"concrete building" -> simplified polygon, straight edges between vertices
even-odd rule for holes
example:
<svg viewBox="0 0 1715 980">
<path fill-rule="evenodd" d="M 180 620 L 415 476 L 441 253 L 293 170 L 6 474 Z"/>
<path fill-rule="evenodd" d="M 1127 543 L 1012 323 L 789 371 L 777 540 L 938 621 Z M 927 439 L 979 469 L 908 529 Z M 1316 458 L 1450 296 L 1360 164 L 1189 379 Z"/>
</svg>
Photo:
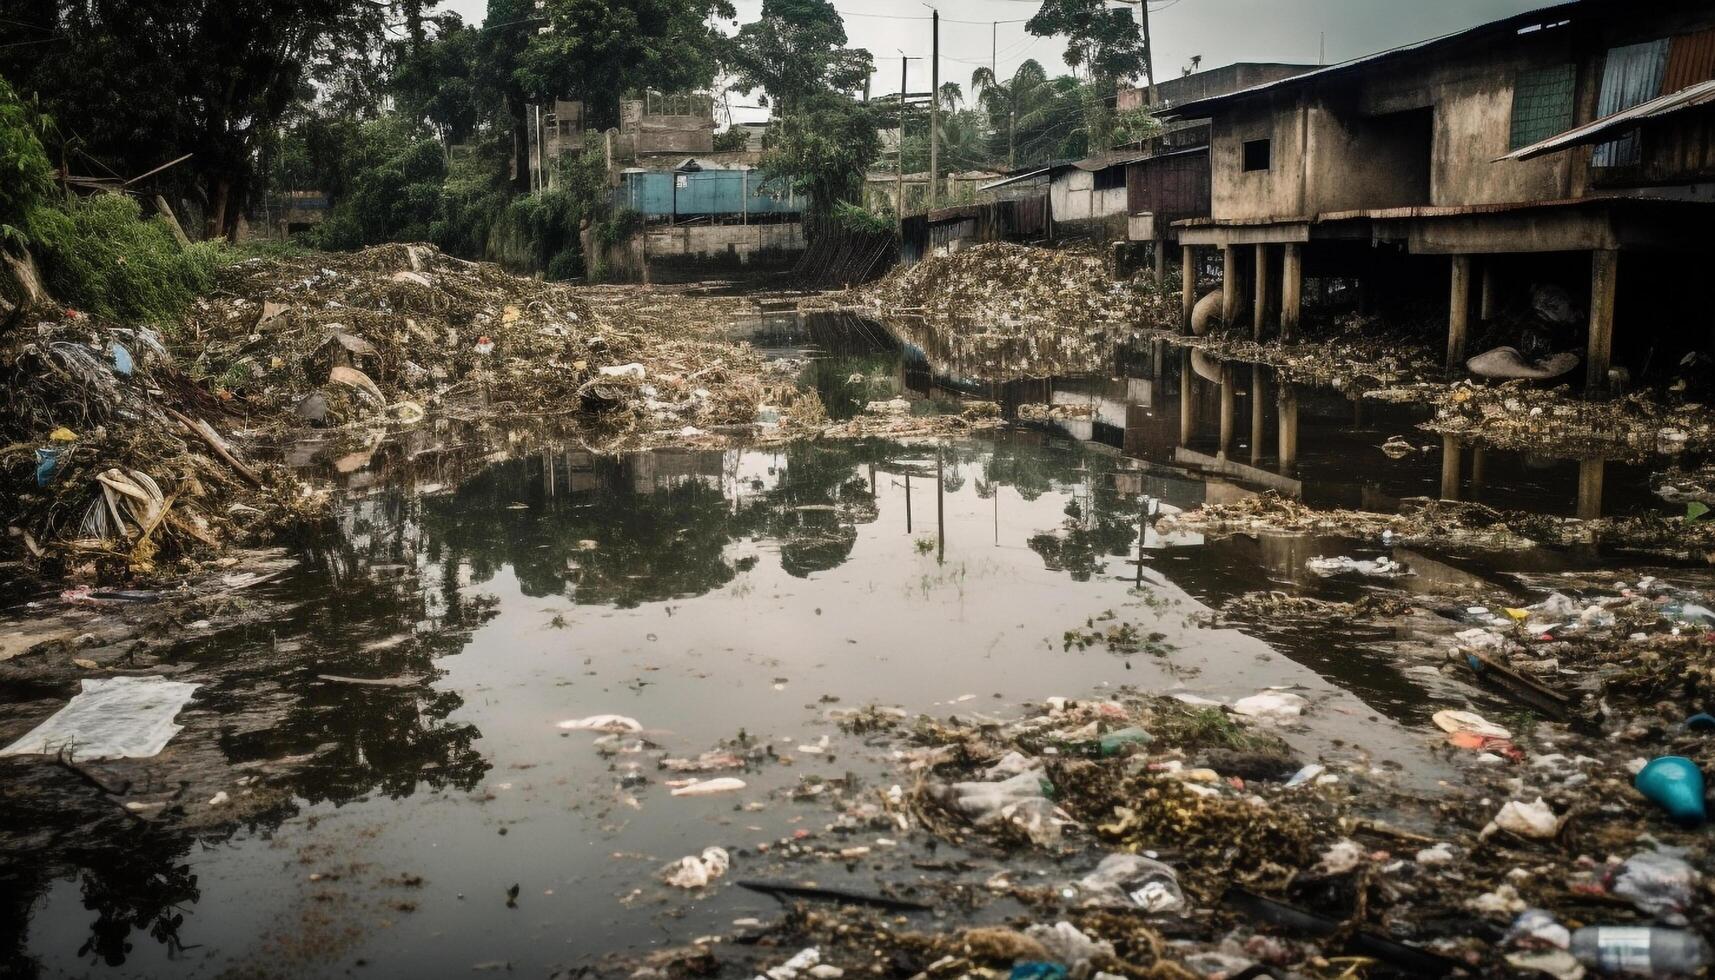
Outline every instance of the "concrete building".
<svg viewBox="0 0 1715 980">
<path fill-rule="evenodd" d="M 1156 282 L 1164 282 L 1168 252 L 1177 246 L 1175 222 L 1210 215 L 1209 118 L 1175 117 L 1164 123 L 1162 133 L 1138 145 L 1138 159 L 1127 166 L 1127 240 L 1152 243 Z M 1156 84 L 1157 107 L 1163 110 L 1186 103 L 1220 96 L 1313 71 L 1319 66 L 1292 64 L 1240 62 L 1167 80 Z M 1118 103 L 1121 110 L 1143 107 L 1147 102 L 1148 88 L 1121 87 Z"/>
<path fill-rule="evenodd" d="M 1223 250 L 1223 317 L 1231 324 L 1248 304 L 1256 336 L 1275 324 L 1288 336 L 1298 324 L 1304 274 L 1356 276 L 1369 296 L 1436 274 L 1448 312 L 1448 366 L 1463 366 L 1470 325 L 1493 314 L 1500 296 L 1539 277 L 1576 272 L 1589 298 L 1585 347 L 1587 387 L 1598 390 L 1609 383 L 1616 310 L 1669 320 L 1682 311 L 1698 322 L 1666 348 L 1707 346 L 1711 329 L 1709 276 L 1683 277 L 1711 258 L 1708 224 L 1715 211 L 1715 63 L 1715 5 L 1678 0 L 1647 4 L 1578 0 L 1222 95 L 1185 100 L 1162 111 L 1167 118 L 1210 118 L 1211 214 L 1175 222 L 1188 275 L 1198 246 Z M 1621 265 L 1636 284 L 1621 290 Z M 1195 297 L 1186 289 L 1185 323 Z"/>
</svg>

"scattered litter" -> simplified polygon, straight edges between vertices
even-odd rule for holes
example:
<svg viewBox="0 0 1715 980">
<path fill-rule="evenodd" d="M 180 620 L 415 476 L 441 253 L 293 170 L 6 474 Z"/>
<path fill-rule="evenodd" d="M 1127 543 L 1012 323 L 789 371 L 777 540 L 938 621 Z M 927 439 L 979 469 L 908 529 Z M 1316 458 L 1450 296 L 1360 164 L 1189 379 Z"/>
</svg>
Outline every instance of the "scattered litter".
<svg viewBox="0 0 1715 980">
<path fill-rule="evenodd" d="M 724 875 L 730 865 L 730 858 L 727 851 L 716 845 L 703 849 L 700 856 L 686 856 L 664 868 L 661 873 L 662 880 L 670 886 L 687 889 L 703 888 L 712 881 Z"/>
<path fill-rule="evenodd" d="M 732 777 L 719 777 L 708 780 L 693 780 L 671 789 L 671 796 L 706 796 L 743 789 L 747 784 L 742 780 Z"/>
<path fill-rule="evenodd" d="M 0 756 L 62 753 L 74 760 L 148 758 L 157 755 L 183 727 L 173 721 L 199 686 L 158 676 L 82 679 L 81 690 L 65 707 L 0 752 Z"/>
<path fill-rule="evenodd" d="M 1312 573 L 1325 578 L 1343 574 L 1357 574 L 1371 577 L 1390 578 L 1401 577 L 1411 574 L 1408 567 L 1386 556 L 1368 560 L 1358 560 L 1348 556 L 1330 557 L 1315 556 L 1307 560 L 1306 567 Z"/>
<path fill-rule="evenodd" d="M 558 723 L 557 727 L 564 730 L 582 730 L 612 733 L 624 733 L 642 731 L 642 725 L 633 718 L 611 714 L 602 714 L 579 719 L 564 720 Z"/>
<path fill-rule="evenodd" d="M 1301 696 L 1290 692 L 1266 691 L 1237 700 L 1233 705 L 1233 712 L 1244 716 L 1275 720 L 1283 720 L 1296 717 L 1302 714 L 1309 704 L 1308 700 Z"/>
</svg>

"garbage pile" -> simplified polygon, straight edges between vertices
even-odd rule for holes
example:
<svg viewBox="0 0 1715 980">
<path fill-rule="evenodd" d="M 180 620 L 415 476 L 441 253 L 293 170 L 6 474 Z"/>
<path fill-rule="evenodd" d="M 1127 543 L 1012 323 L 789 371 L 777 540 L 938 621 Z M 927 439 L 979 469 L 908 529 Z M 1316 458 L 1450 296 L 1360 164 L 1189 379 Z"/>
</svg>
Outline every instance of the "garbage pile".
<svg viewBox="0 0 1715 980">
<path fill-rule="evenodd" d="M 1437 414 L 1420 426 L 1427 431 L 1458 436 L 1489 447 L 1542 451 L 1549 449 L 1570 455 L 1595 455 L 1633 457 L 1703 451 L 1715 445 L 1715 424 L 1706 405 L 1688 402 L 1668 404 L 1648 392 L 1633 392 L 1615 399 L 1593 401 L 1574 397 L 1566 386 L 1549 389 L 1532 388 L 1525 382 L 1514 381 L 1492 386 L 1463 382 L 1430 392 Z"/>
<path fill-rule="evenodd" d="M 1184 531 L 1219 536 L 1268 532 L 1314 534 L 1366 539 L 1387 547 L 1398 545 L 1466 548 L 1503 551 L 1548 546 L 1560 547 L 1615 543 L 1635 553 L 1707 564 L 1715 563 L 1715 521 L 1696 508 L 1684 515 L 1639 514 L 1589 519 L 1554 516 L 1516 510 L 1500 510 L 1480 503 L 1408 498 L 1396 514 L 1340 508 L 1320 509 L 1268 492 L 1226 503 L 1212 503 L 1164 517 L 1157 527 L 1160 532 Z"/>
<path fill-rule="evenodd" d="M 1577 752 L 1578 736 L 1552 723 L 1517 732 L 1467 710 L 1442 710 L 1424 732 L 1466 776 L 1435 794 L 1407 793 L 1393 773 L 1354 748 L 1345 759 L 1302 760 L 1288 743 L 1317 705 L 1292 691 L 1269 690 L 1226 704 L 1188 694 L 1179 699 L 1125 694 L 1083 701 L 1053 698 L 1015 721 L 969 716 L 908 721 L 898 711 L 842 711 L 840 723 L 873 745 L 893 744 L 901 781 L 848 808 L 839 822 L 854 835 L 873 825 L 904 841 L 923 833 L 953 851 L 943 860 L 914 860 L 916 885 L 904 892 L 775 885 L 788 909 L 775 921 L 748 920 L 739 933 L 651 955 L 643 968 L 650 977 L 712 976 L 728 968 L 779 978 L 805 976 L 1139 977 L 1512 975 L 1524 971 L 1570 980 L 1613 971 L 1661 977 L 1695 974 L 1711 964 L 1709 930 L 1701 770 L 1715 759 L 1661 758 L 1631 766 Z M 715 856 L 705 854 L 668 866 L 665 877 L 698 879 Z M 981 869 L 983 855 L 997 855 L 1000 871 Z"/>
<path fill-rule="evenodd" d="M 692 439 L 719 427 L 755 427 L 759 408 L 773 401 L 790 410 L 790 385 L 766 383 L 760 357 L 746 346 L 706 339 L 725 324 L 693 323 L 676 303 L 639 307 L 582 298 L 567 286 L 512 276 L 493 265 L 454 259 L 427 245 L 384 245 L 354 253 L 243 261 L 224 271 L 218 293 L 197 303 L 185 338 L 197 351 L 192 369 L 224 394 L 254 408 L 289 414 L 302 426 L 405 423 L 429 416 L 462 419 L 529 416 L 576 422 L 599 448 L 633 448 Z"/>
<path fill-rule="evenodd" d="M 39 575 L 111 580 L 164 571 L 180 562 L 212 555 L 235 543 L 265 543 L 285 529 L 321 518 L 322 501 L 282 469 L 255 461 L 233 441 L 234 431 L 251 423 L 245 407 L 194 379 L 163 334 L 147 326 L 124 327 L 100 323 L 73 309 L 40 309 L 0 341 L 0 501 L 6 528 L 6 557 Z"/>
<path fill-rule="evenodd" d="M 974 323 L 1017 329 L 1033 325 L 1066 323 L 1144 325 L 1174 312 L 1146 279 L 1114 280 L 1102 256 L 1093 250 L 1040 248 L 993 241 L 947 255 L 927 257 L 912 267 L 898 269 L 863 292 L 870 306 L 889 314 L 915 313 L 936 321 Z"/>
<path fill-rule="evenodd" d="M 864 311 L 885 320 L 909 340 L 926 351 L 939 370 L 953 374 L 999 380 L 1020 377 L 1083 372 L 1110 366 L 1115 345 L 1153 327 L 1167 327 L 1177 322 L 1176 298 L 1157 292 L 1147 277 L 1114 279 L 1102 257 L 1094 250 L 1037 248 L 1006 243 L 986 243 L 948 255 L 930 257 L 909 268 L 904 268 L 850 296 Z"/>
</svg>

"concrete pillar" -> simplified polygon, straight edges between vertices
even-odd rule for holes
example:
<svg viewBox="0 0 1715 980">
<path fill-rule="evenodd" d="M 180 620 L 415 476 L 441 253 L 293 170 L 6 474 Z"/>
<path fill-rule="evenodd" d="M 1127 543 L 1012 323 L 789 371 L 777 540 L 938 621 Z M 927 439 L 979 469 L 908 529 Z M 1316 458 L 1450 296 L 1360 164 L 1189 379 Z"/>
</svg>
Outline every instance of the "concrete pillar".
<svg viewBox="0 0 1715 980">
<path fill-rule="evenodd" d="M 1269 245 L 1260 243 L 1255 246 L 1253 314 L 1253 339 L 1260 341 L 1265 334 L 1268 305 L 1268 259 Z"/>
<path fill-rule="evenodd" d="M 1231 327 L 1237 319 L 1240 300 L 1239 289 L 1239 264 L 1236 246 L 1227 245 L 1222 247 L 1223 263 L 1223 275 L 1222 284 L 1223 294 L 1222 311 L 1223 325 Z"/>
<path fill-rule="evenodd" d="M 1153 276 L 1155 285 L 1159 291 L 1164 285 L 1166 274 L 1168 241 L 1163 238 L 1157 238 L 1154 244 L 1153 253 Z"/>
<path fill-rule="evenodd" d="M 1299 328 L 1302 309 L 1302 245 L 1298 243 L 1286 243 L 1283 250 L 1280 325 L 1282 342 L 1294 340 Z"/>
<path fill-rule="evenodd" d="M 1465 352 L 1469 324 L 1471 261 L 1468 255 L 1457 255 L 1452 258 L 1450 300 L 1446 367 L 1451 372 L 1461 370 L 1466 357 Z"/>
<path fill-rule="evenodd" d="M 1181 288 L 1182 309 L 1181 334 L 1190 335 L 1193 310 L 1196 300 L 1196 259 L 1194 246 L 1184 245 L 1181 249 L 1181 273 L 1182 277 Z"/>
<path fill-rule="evenodd" d="M 1440 487 L 1440 499 L 1457 501 L 1459 497 L 1461 479 L 1460 475 L 1462 450 L 1456 438 L 1450 435 L 1443 435 L 1443 452 Z"/>
<path fill-rule="evenodd" d="M 1250 447 L 1251 453 L 1251 465 L 1260 467 L 1265 440 L 1265 417 L 1264 404 L 1266 383 L 1264 367 L 1260 364 L 1251 364 L 1251 380 L 1249 396 L 1251 401 Z"/>
<path fill-rule="evenodd" d="M 1278 446 L 1280 475 L 1290 476 L 1296 467 L 1296 457 L 1298 437 L 1298 400 L 1290 384 L 1282 380 L 1278 385 Z"/>
<path fill-rule="evenodd" d="M 1183 447 L 1189 447 L 1195 432 L 1197 407 L 1195 387 L 1197 376 L 1191 364 L 1191 350 L 1187 348 L 1180 348 L 1180 429 L 1179 444 Z"/>
<path fill-rule="evenodd" d="M 1221 371 L 1221 379 L 1219 397 L 1220 428 L 1218 458 L 1225 459 L 1229 457 L 1234 434 L 1235 412 L 1235 394 L 1234 373 L 1230 364 L 1223 363 Z"/>
<path fill-rule="evenodd" d="M 1479 321 L 1487 323 L 1494 318 L 1496 301 L 1495 292 L 1496 287 L 1495 276 L 1495 258 L 1490 256 L 1484 258 L 1481 264 L 1479 306 Z"/>
<path fill-rule="evenodd" d="M 1576 509 L 1576 515 L 1579 519 L 1592 520 L 1602 516 L 1603 483 L 1605 471 L 1605 460 L 1601 458 L 1595 458 L 1580 461 Z"/>
<path fill-rule="evenodd" d="M 1590 306 L 1586 388 L 1589 393 L 1600 393 L 1607 389 L 1612 349 L 1614 312 L 1619 254 L 1617 250 L 1597 250 L 1592 253 L 1592 289 Z"/>
</svg>

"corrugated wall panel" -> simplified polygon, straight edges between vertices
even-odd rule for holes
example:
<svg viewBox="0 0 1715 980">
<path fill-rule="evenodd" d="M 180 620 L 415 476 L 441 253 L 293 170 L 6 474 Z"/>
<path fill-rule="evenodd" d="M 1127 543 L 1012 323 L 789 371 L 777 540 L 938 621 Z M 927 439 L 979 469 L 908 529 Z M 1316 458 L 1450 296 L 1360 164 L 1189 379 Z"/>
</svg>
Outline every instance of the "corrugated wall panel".
<svg viewBox="0 0 1715 980">
<path fill-rule="evenodd" d="M 1668 38 L 1618 47 L 1608 50 L 1598 102 L 1597 114 L 1599 118 L 1645 102 L 1661 94 L 1669 46 Z M 1636 165 L 1641 159 L 1638 133 L 1634 130 L 1622 137 L 1595 147 L 1592 158 L 1592 167 L 1611 167 Z"/>
<path fill-rule="evenodd" d="M 1715 78 L 1715 28 L 1676 36 L 1671 38 L 1662 87 L 1662 93 L 1671 93 L 1697 83 Z"/>
</svg>

